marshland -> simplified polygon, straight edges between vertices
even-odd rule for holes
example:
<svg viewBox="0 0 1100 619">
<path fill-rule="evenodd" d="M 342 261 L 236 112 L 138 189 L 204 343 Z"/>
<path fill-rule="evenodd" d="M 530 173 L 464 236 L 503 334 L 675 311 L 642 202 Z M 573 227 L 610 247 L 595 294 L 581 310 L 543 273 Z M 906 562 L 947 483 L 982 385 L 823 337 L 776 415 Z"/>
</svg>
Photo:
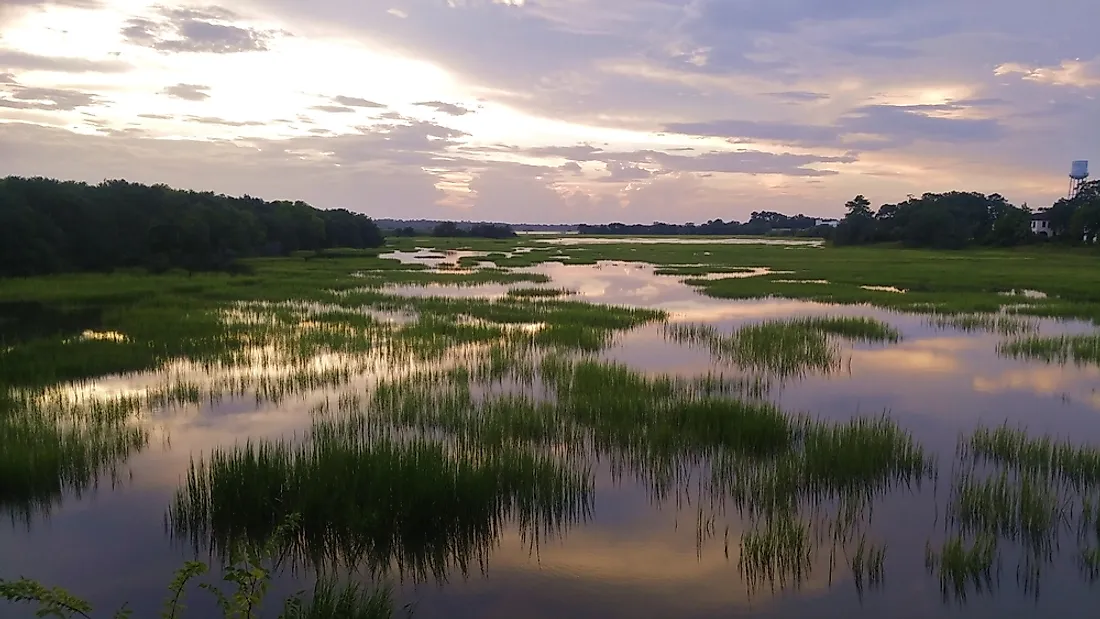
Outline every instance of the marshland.
<svg viewBox="0 0 1100 619">
<path fill-rule="evenodd" d="M 213 616 L 218 598 L 198 586 L 261 573 L 266 599 L 258 616 L 279 616 L 286 598 L 301 595 L 285 616 L 554 617 L 866 616 L 1001 617 L 1026 609 L 1040 616 L 1088 616 L 1100 567 L 1100 387 L 1096 324 L 1100 319 L 1100 277 L 1095 254 L 1045 248 L 943 252 L 776 242 L 648 240 L 398 238 L 377 249 L 305 252 L 287 258 L 255 258 L 239 273 L 117 271 L 0 280 L 0 549 L 0 575 L 8 598 L 32 581 L 82 597 L 102 617 L 125 605 L 137 617 L 158 617 L 178 573 L 189 614 Z M 0 607 L 4 616 L 33 617 L 33 603 Z"/>
</svg>

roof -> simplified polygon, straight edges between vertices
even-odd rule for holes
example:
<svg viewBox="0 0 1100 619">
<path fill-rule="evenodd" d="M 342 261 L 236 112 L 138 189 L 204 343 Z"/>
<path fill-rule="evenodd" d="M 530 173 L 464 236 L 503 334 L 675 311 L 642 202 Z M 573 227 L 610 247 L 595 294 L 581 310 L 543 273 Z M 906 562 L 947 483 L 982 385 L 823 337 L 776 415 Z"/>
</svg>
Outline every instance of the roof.
<svg viewBox="0 0 1100 619">
<path fill-rule="evenodd" d="M 1034 220 L 1049 220 L 1050 216 L 1049 212 L 1043 211 L 1032 214 L 1031 219 Z"/>
</svg>

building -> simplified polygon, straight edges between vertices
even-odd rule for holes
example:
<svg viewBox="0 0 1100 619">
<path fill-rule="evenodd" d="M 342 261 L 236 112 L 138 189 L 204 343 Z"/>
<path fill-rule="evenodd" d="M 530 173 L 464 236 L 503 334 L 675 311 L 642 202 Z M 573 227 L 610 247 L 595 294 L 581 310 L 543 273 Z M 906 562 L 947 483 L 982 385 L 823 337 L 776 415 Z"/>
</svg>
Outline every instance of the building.
<svg viewBox="0 0 1100 619">
<path fill-rule="evenodd" d="M 1051 226 L 1049 213 L 1043 209 L 1038 212 L 1034 213 L 1031 218 L 1031 229 L 1032 233 L 1041 236 L 1050 237 L 1054 236 L 1054 231 Z"/>
<path fill-rule="evenodd" d="M 839 223 L 838 219 L 815 219 L 815 226 L 825 226 L 836 227 Z"/>
</svg>

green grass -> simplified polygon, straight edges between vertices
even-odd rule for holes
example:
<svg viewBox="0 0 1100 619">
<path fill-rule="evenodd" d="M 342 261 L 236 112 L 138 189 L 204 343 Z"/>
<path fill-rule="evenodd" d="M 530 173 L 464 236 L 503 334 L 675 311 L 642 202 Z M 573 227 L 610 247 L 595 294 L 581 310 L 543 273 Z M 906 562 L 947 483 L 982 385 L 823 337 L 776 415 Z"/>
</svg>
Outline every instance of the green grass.
<svg viewBox="0 0 1100 619">
<path fill-rule="evenodd" d="M 960 447 L 963 457 L 975 461 L 987 461 L 1006 469 L 1029 475 L 1034 475 L 1065 482 L 1077 489 L 1085 489 L 1100 482 L 1100 447 L 1076 445 L 1068 441 L 1059 441 L 1049 436 L 1031 436 L 1024 429 L 1001 426 L 996 428 L 979 428 L 963 441 Z"/>
<path fill-rule="evenodd" d="M 998 546 L 996 537 L 989 534 L 980 534 L 969 545 L 962 537 L 954 536 L 944 542 L 939 552 L 935 552 L 929 545 L 926 549 L 926 566 L 930 573 L 937 573 L 940 582 L 941 592 L 945 600 L 954 599 L 961 602 L 966 600 L 972 590 L 977 593 L 992 591 L 994 584 L 994 565 L 998 555 Z"/>
<path fill-rule="evenodd" d="M 775 514 L 805 505 L 843 499 L 862 504 L 900 484 L 919 484 L 931 474 L 934 463 L 908 434 L 886 418 L 858 418 L 838 425 L 784 413 L 771 404 L 729 397 L 753 389 L 752 384 L 715 377 L 681 378 L 666 376 L 646 377 L 622 365 L 549 357 L 533 368 L 516 368 L 515 373 L 490 374 L 504 380 L 512 379 L 553 396 L 549 401 L 512 394 L 475 398 L 474 377 L 485 373 L 468 369 L 443 375 L 435 374 L 380 384 L 373 399 L 348 401 L 341 411 L 360 419 L 393 424 L 423 433 L 442 433 L 476 445 L 513 445 L 517 441 L 537 450 L 551 444 L 583 460 L 592 455 L 652 486 L 655 497 L 665 496 L 678 483 L 677 472 L 707 461 L 710 473 L 704 477 L 707 495 L 729 498 L 741 512 Z"/>
<path fill-rule="evenodd" d="M 685 276 L 692 276 L 705 275 L 713 273 L 737 273 L 741 272 L 752 271 L 753 269 L 749 267 L 723 266 L 708 264 L 700 265 L 672 265 L 659 268 L 654 271 L 656 275 Z"/>
<path fill-rule="evenodd" d="M 927 319 L 929 325 L 943 329 L 954 329 L 966 332 L 976 332 L 981 331 L 995 333 L 1007 336 L 1013 336 L 1021 334 L 1034 332 L 1038 330 L 1038 322 L 1010 314 L 934 314 Z"/>
<path fill-rule="evenodd" d="M 204 459 L 194 463 L 167 516 L 176 535 L 191 542 L 194 547 L 223 552 L 241 539 L 260 544 L 272 536 L 280 523 L 292 514 L 300 514 L 300 533 L 283 550 L 321 569 L 347 567 L 383 574 L 393 571 L 411 579 L 445 578 L 452 568 L 464 573 L 485 563 L 504 522 L 517 521 L 523 529 L 541 533 L 556 530 L 586 517 L 589 508 L 589 483 L 583 473 L 574 473 L 533 454 L 505 449 L 469 451 L 426 440 L 403 440 L 372 432 L 360 419 L 345 423 L 320 421 L 306 444 L 293 445 L 283 441 L 245 445 L 228 451 L 215 450 Z"/>
<path fill-rule="evenodd" d="M 789 516 L 768 519 L 763 527 L 747 530 L 742 536 L 739 569 L 751 592 L 757 590 L 764 582 L 783 588 L 790 586 L 796 587 L 810 575 L 814 545 L 809 526 Z"/>
<path fill-rule="evenodd" d="M 1046 480 L 1025 475 L 1018 477 L 1003 473 L 988 478 L 966 473 L 956 480 L 949 514 L 964 533 L 991 535 L 1019 543 L 1033 556 L 1048 557 L 1057 543 L 1058 531 L 1068 519 L 1067 508 L 1062 499 Z"/>
<path fill-rule="evenodd" d="M 577 293 L 571 290 L 560 288 L 514 288 L 509 290 L 507 294 L 509 297 L 521 299 L 546 298 L 553 298 L 575 294 Z"/>
<path fill-rule="evenodd" d="M 1100 366 L 1100 334 L 1086 335 L 1034 336 L 1020 337 L 998 345 L 998 353 L 1010 357 L 1039 360 L 1051 363 L 1086 365 Z"/>
<path fill-rule="evenodd" d="M 126 417 L 130 410 L 126 405 L 85 407 L 80 409 L 42 406 L 36 397 L 20 394 L 0 395 L 0 513 L 29 526 L 36 516 L 47 515 L 67 496 L 80 497 L 98 487 L 101 482 L 113 484 L 122 482 L 121 467 L 129 457 L 144 449 L 148 440 L 147 430 L 130 422 Z"/>
<path fill-rule="evenodd" d="M 870 318 L 854 317 L 816 317 L 768 321 L 742 326 L 727 336 L 712 326 L 701 324 L 667 324 L 664 330 L 666 337 L 674 341 L 703 346 L 709 349 L 714 357 L 752 371 L 761 372 L 780 378 L 800 377 L 810 373 L 830 373 L 838 370 L 841 362 L 839 346 L 826 336 L 833 335 L 852 341 L 873 342 L 898 342 L 902 335 L 892 326 Z"/>
<path fill-rule="evenodd" d="M 849 566 L 852 572 L 854 585 L 861 596 L 865 586 L 880 587 L 884 580 L 884 568 L 886 547 L 868 544 L 864 534 L 860 539 L 849 560 Z"/>
</svg>

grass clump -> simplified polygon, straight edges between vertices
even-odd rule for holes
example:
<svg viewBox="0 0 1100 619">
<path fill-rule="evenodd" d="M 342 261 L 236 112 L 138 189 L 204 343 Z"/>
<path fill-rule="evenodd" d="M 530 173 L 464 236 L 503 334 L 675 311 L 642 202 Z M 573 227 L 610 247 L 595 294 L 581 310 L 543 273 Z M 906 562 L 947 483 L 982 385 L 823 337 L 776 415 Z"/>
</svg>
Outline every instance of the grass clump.
<svg viewBox="0 0 1100 619">
<path fill-rule="evenodd" d="M 998 353 L 1009 357 L 1040 360 L 1049 363 L 1066 364 L 1070 362 L 1079 365 L 1100 365 L 1100 334 L 1066 335 L 1046 337 L 1040 336 L 1021 337 L 998 345 Z"/>
<path fill-rule="evenodd" d="M 562 288 L 512 288 L 507 293 L 508 297 L 520 299 L 554 298 L 576 294 L 576 291 Z"/>
<path fill-rule="evenodd" d="M 716 359 L 732 363 L 750 371 L 760 372 L 782 379 L 800 377 L 812 372 L 828 374 L 840 368 L 839 349 L 822 332 L 808 329 L 790 328 L 782 321 L 740 327 L 731 335 L 724 334 L 714 327 L 702 324 L 669 324 L 664 329 L 665 336 L 674 341 L 707 347 Z"/>
<path fill-rule="evenodd" d="M 861 597 L 865 586 L 878 587 L 884 582 L 884 566 L 886 547 L 868 544 L 864 534 L 860 539 L 854 551 L 849 559 L 849 566 L 853 575 L 853 580 L 858 592 Z"/>
<path fill-rule="evenodd" d="M 1047 557 L 1057 542 L 1058 530 L 1066 518 L 1066 510 L 1062 500 L 1050 485 L 1031 476 L 1011 477 L 1006 473 L 981 479 L 967 473 L 956 481 L 949 515 L 960 527 L 963 532 L 984 533 L 1019 542 L 1034 556 Z"/>
<path fill-rule="evenodd" d="M 809 527 L 790 515 L 767 519 L 764 526 L 746 531 L 742 536 L 739 569 L 752 592 L 766 582 L 784 588 L 788 586 L 797 587 L 811 572 L 813 545 Z"/>
<path fill-rule="evenodd" d="M 194 547 L 223 551 L 242 539 L 258 544 L 270 538 L 280 522 L 293 512 L 301 515 L 300 533 L 282 549 L 318 567 L 349 566 L 381 574 L 394 569 L 404 577 L 444 579 L 452 567 L 466 573 L 472 565 L 483 565 L 505 521 L 516 520 L 525 531 L 553 531 L 587 515 L 589 484 L 584 474 L 568 471 L 543 457 L 508 449 L 483 449 L 455 452 L 443 444 L 423 439 L 402 439 L 372 435 L 362 418 L 345 423 L 325 422 L 316 425 L 310 441 L 296 446 L 286 442 L 250 443 L 229 451 L 217 450 L 192 465 L 183 488 L 177 493 L 168 517 L 175 535 L 189 540 Z"/>
<path fill-rule="evenodd" d="M 934 314 L 927 319 L 929 325 L 942 329 L 951 328 L 966 332 L 974 332 L 981 331 L 995 333 L 1007 336 L 1012 336 L 1024 333 L 1031 333 L 1038 330 L 1038 324 L 1033 320 L 1029 320 L 1017 315 L 999 313 L 1001 314 Z"/>
<path fill-rule="evenodd" d="M 979 428 L 963 441 L 960 446 L 963 456 L 975 461 L 984 460 L 1024 474 L 1037 475 L 1066 482 L 1076 489 L 1082 489 L 1100 482 L 1100 448 L 1076 445 L 1066 441 L 1059 441 L 1050 436 L 1032 437 L 1023 429 L 1001 426 L 993 429 Z"/>
<path fill-rule="evenodd" d="M 973 587 L 974 592 L 992 591 L 994 579 L 993 571 L 998 552 L 997 536 L 985 533 L 976 536 L 970 545 L 962 537 L 954 536 L 946 540 L 939 552 L 935 552 L 930 545 L 926 547 L 926 567 L 930 573 L 937 573 L 940 581 L 941 591 L 945 601 L 952 599 L 964 602 Z"/>
<path fill-rule="evenodd" d="M 705 346 L 716 357 L 748 369 L 767 373 L 780 378 L 799 377 L 811 372 L 830 373 L 839 369 L 841 361 L 839 347 L 827 337 L 832 335 L 855 341 L 876 342 L 898 342 L 901 334 L 891 326 L 871 318 L 853 317 L 812 317 L 770 321 L 742 326 L 727 336 L 712 326 L 701 324 L 670 324 L 665 327 L 665 336 L 675 341 Z"/>
<path fill-rule="evenodd" d="M 97 488 L 104 478 L 113 485 L 121 480 L 120 467 L 128 458 L 144 449 L 148 441 L 148 432 L 143 428 L 131 423 L 126 417 L 130 410 L 127 405 L 66 408 L 43 406 L 37 394 L 0 393 L 0 512 L 29 525 L 35 515 L 47 514 L 67 495 L 80 496 Z"/>
<path fill-rule="evenodd" d="M 785 321 L 786 326 L 796 329 L 818 331 L 837 336 L 853 341 L 895 343 L 901 340 L 901 334 L 895 327 L 878 320 L 867 317 L 810 317 Z"/>
</svg>

